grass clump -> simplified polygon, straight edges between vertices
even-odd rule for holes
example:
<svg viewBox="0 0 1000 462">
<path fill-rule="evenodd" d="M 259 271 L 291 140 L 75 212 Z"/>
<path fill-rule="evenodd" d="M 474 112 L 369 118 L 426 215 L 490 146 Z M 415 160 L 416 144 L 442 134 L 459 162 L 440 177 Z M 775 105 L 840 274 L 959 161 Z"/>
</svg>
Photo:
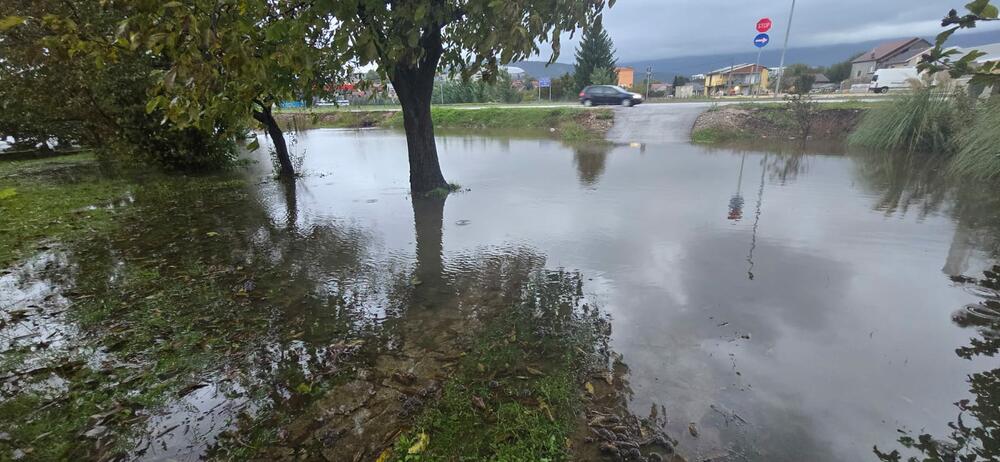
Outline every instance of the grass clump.
<svg viewBox="0 0 1000 462">
<path fill-rule="evenodd" d="M 439 187 L 433 189 L 424 194 L 426 197 L 439 198 L 444 198 L 454 192 L 460 191 L 462 188 L 460 184 L 454 183 L 449 183 L 445 186 Z"/>
<path fill-rule="evenodd" d="M 982 179 L 1000 178 L 1000 100 L 995 99 L 987 103 L 983 104 L 977 109 L 974 121 L 964 130 L 960 133 L 956 140 L 957 151 L 948 170 L 954 176 Z"/>
<path fill-rule="evenodd" d="M 954 150 L 954 138 L 962 126 L 960 97 L 951 98 L 935 94 L 929 89 L 921 89 L 909 94 L 901 96 L 891 103 L 879 106 L 865 114 L 854 133 L 848 139 L 849 144 L 870 149 L 890 151 L 900 150 L 910 152 L 936 152 L 949 153 Z"/>
<path fill-rule="evenodd" d="M 571 459 L 569 440 L 584 404 L 583 377 L 596 355 L 596 345 L 601 344 L 600 320 L 595 310 L 581 309 L 580 276 L 576 273 L 549 271 L 536 275 L 518 306 L 489 320 L 468 354 L 464 356 L 451 380 L 445 384 L 440 398 L 416 416 L 412 429 L 402 434 L 383 460 L 406 461 L 556 461 Z"/>
</svg>

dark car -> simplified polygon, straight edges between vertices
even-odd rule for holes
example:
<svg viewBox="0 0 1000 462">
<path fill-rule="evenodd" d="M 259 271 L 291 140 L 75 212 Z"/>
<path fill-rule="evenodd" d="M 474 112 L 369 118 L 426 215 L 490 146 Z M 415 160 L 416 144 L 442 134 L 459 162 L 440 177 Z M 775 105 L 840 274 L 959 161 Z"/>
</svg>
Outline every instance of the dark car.
<svg viewBox="0 0 1000 462">
<path fill-rule="evenodd" d="M 621 105 L 628 107 L 642 103 L 644 97 L 640 94 L 630 92 L 618 86 L 606 85 L 592 85 L 584 88 L 579 94 L 580 102 L 585 106 L 589 106 L 609 104 L 614 105 Z"/>
</svg>

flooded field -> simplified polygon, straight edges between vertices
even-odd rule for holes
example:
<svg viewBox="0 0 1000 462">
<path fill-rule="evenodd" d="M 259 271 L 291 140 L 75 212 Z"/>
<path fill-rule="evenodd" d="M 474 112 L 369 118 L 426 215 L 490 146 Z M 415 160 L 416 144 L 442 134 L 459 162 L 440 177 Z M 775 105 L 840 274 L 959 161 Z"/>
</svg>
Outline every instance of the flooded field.
<svg viewBox="0 0 1000 462">
<path fill-rule="evenodd" d="M 994 266 L 1000 245 L 1000 199 L 988 185 L 948 182 L 934 162 L 915 157 L 895 161 L 829 148 L 792 149 L 787 147 L 704 148 L 685 143 L 570 146 L 557 141 L 509 134 L 441 136 L 438 143 L 444 175 L 464 189 L 444 199 L 410 197 L 404 135 L 388 130 L 315 130 L 299 132 L 294 143 L 304 174 L 292 187 L 272 180 L 266 152 L 253 153 L 260 162 L 224 178 L 159 179 L 141 183 L 115 204 L 94 204 L 118 216 L 119 228 L 73 246 L 51 241 L 0 275 L 0 346 L 4 351 L 0 371 L 0 459 L 42 459 L 57 453 L 86 458 L 155 460 L 242 459 L 375 460 L 388 446 L 418 447 L 426 434 L 411 429 L 461 427 L 466 420 L 441 421 L 421 410 L 431 401 L 472 403 L 472 410 L 492 408 L 489 396 L 518 396 L 519 406 L 494 410 L 491 418 L 517 428 L 561 423 L 559 414 L 591 412 L 560 405 L 582 353 L 597 352 L 607 370 L 586 382 L 591 396 L 614 388 L 642 423 L 613 454 L 627 459 L 629 447 L 671 446 L 690 461 L 878 461 L 876 451 L 915 454 L 896 439 L 931 434 L 948 451 L 996 458 L 1000 386 L 997 358 L 1000 300 Z M 486 448 L 462 446 L 461 436 L 442 431 L 431 435 L 430 445 L 451 444 L 473 457 Z M 560 440 L 519 447 L 522 456 L 564 447 Z M 481 383 L 453 383 L 466 370 L 485 372 L 496 366 Z M 649 441 L 652 422 L 674 441 Z"/>
</svg>

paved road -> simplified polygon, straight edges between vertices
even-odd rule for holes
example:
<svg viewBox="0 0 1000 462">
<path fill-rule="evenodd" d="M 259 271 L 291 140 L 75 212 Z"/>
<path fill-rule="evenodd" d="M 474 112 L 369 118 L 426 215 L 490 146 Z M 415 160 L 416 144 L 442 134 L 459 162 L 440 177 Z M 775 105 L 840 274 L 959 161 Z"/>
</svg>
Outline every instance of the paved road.
<svg viewBox="0 0 1000 462">
<path fill-rule="evenodd" d="M 671 104 L 645 104 L 629 108 L 615 107 L 615 123 L 607 135 L 609 141 L 617 143 L 647 143 L 651 144 L 689 141 L 690 131 L 699 114 L 708 109 L 712 105 L 708 103 L 675 103 Z"/>
</svg>

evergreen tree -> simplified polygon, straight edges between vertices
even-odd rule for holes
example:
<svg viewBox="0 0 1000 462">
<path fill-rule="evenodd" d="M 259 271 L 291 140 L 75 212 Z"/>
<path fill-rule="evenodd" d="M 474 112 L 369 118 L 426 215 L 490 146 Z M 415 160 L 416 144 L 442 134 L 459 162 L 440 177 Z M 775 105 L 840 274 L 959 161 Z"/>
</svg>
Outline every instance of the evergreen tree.
<svg viewBox="0 0 1000 462">
<path fill-rule="evenodd" d="M 577 91 L 588 85 L 595 84 L 592 80 L 592 76 L 597 75 L 604 76 L 608 74 L 614 77 L 616 63 L 613 43 L 599 19 L 590 26 L 584 28 L 581 42 L 576 53 L 576 67 L 574 77 Z"/>
</svg>

